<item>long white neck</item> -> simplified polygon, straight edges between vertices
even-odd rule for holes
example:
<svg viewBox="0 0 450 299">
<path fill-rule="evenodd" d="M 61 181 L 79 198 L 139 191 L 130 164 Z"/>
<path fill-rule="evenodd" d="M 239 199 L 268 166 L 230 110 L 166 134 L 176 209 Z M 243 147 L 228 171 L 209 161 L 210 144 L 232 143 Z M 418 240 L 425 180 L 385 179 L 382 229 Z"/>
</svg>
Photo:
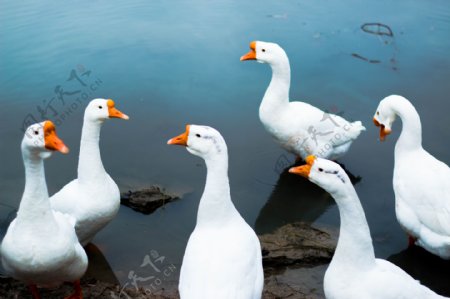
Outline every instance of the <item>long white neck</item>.
<svg viewBox="0 0 450 299">
<path fill-rule="evenodd" d="M 50 227 L 55 226 L 55 220 L 51 209 L 45 177 L 44 164 L 43 160 L 38 153 L 23 149 L 22 153 L 25 169 L 25 188 L 17 214 L 17 222 L 18 226 L 23 224 L 41 229 L 40 224 L 44 223 Z"/>
<path fill-rule="evenodd" d="M 213 157 L 205 159 L 207 170 L 207 174 L 205 188 L 199 204 L 197 219 L 197 226 L 208 225 L 206 226 L 219 225 L 225 223 L 238 214 L 231 200 L 228 176 L 228 156 L 226 152 L 223 152 Z"/>
<path fill-rule="evenodd" d="M 85 118 L 84 120 L 81 139 L 79 160 L 78 167 L 78 179 L 80 183 L 87 183 L 97 181 L 96 179 L 103 177 L 106 173 L 102 163 L 100 152 L 99 144 L 100 132 L 102 124 L 100 121 L 95 121 L 89 120 Z"/>
<path fill-rule="evenodd" d="M 365 216 L 363 209 L 353 186 L 347 186 L 351 183 L 346 183 L 346 187 L 343 192 L 332 194 L 338 206 L 340 215 L 340 232 L 337 247 L 332 262 L 333 265 L 341 265 L 356 269 L 366 269 L 371 267 L 375 264 L 375 259 L 373 246 L 369 228 Z"/>
<path fill-rule="evenodd" d="M 421 123 L 419 115 L 413 105 L 406 99 L 402 97 L 397 97 L 390 101 L 389 104 L 394 113 L 400 117 L 402 121 L 402 129 L 401 134 L 396 144 L 395 151 L 396 158 L 397 157 L 401 156 L 403 152 L 408 151 L 412 151 L 417 150 L 422 148 L 422 132 Z"/>
<path fill-rule="evenodd" d="M 283 107 L 289 103 L 290 75 L 290 66 L 288 56 L 284 53 L 280 53 L 280 54 L 276 62 L 270 64 L 272 71 L 272 76 L 271 81 L 266 91 L 259 109 L 260 118 L 264 118 L 264 116 L 271 115 L 277 110 Z"/>
</svg>

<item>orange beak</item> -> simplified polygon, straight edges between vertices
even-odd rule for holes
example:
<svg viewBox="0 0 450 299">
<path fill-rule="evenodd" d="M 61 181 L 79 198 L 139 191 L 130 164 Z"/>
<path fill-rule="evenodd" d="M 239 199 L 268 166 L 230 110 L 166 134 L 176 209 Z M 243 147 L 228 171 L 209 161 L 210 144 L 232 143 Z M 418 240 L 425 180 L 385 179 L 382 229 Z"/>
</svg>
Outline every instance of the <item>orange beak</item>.
<svg viewBox="0 0 450 299">
<path fill-rule="evenodd" d="M 168 140 L 167 144 L 172 145 L 178 145 L 187 146 L 188 139 L 190 127 L 190 125 L 186 125 L 186 130 L 184 133 L 177 136 L 169 140 Z"/>
<path fill-rule="evenodd" d="M 391 133 L 391 130 L 385 128 L 385 126 L 379 122 L 374 118 L 373 117 L 373 121 L 375 125 L 375 126 L 380 127 L 380 141 L 383 141 L 387 138 L 385 137 Z"/>
<path fill-rule="evenodd" d="M 44 134 L 45 148 L 49 150 L 55 150 L 60 152 L 66 155 L 69 151 L 69 149 L 57 135 L 56 133 L 55 126 L 51 121 L 47 120 L 44 124 Z"/>
<path fill-rule="evenodd" d="M 241 56 L 240 60 L 242 61 L 249 60 L 256 60 L 256 42 L 254 41 L 250 43 L 250 47 L 251 51 L 250 51 L 246 54 L 245 55 Z"/>
<path fill-rule="evenodd" d="M 109 99 L 108 98 L 107 102 L 109 117 L 112 118 L 119 118 L 127 120 L 130 118 L 128 116 L 117 109 L 115 108 L 115 104 L 113 100 Z"/>
<path fill-rule="evenodd" d="M 307 165 L 304 165 L 296 167 L 293 167 L 289 169 L 289 172 L 295 174 L 302 176 L 306 178 L 309 178 L 310 171 L 313 164 L 316 159 L 316 157 L 312 155 L 311 155 L 306 158 Z"/>
</svg>

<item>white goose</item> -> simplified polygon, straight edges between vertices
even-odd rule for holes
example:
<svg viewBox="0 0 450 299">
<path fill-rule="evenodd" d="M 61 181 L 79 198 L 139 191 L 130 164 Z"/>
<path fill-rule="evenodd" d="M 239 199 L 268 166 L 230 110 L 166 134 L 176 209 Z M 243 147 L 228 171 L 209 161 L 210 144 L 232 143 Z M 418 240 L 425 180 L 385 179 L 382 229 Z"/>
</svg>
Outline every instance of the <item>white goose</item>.
<svg viewBox="0 0 450 299">
<path fill-rule="evenodd" d="M 268 63 L 272 69 L 272 78 L 263 98 L 259 110 L 259 117 L 265 128 L 280 145 L 288 151 L 304 159 L 311 154 L 321 157 L 335 160 L 345 154 L 349 149 L 351 144 L 365 128 L 360 121 L 350 123 L 338 115 L 330 114 L 304 102 L 289 102 L 290 76 L 290 66 L 288 58 L 285 52 L 278 44 L 259 41 L 255 41 L 250 44 L 251 51 L 245 55 L 241 57 L 241 61 L 246 60 L 256 60 L 262 63 Z"/>
<path fill-rule="evenodd" d="M 90 242 L 96 234 L 114 218 L 118 211 L 120 204 L 120 193 L 117 185 L 105 170 L 102 163 L 99 146 L 100 132 L 103 122 L 109 118 L 116 118 L 129 119 L 129 117 L 115 108 L 114 102 L 110 99 L 94 99 L 88 105 L 85 111 L 80 147 L 80 151 L 78 167 L 78 177 L 66 185 L 49 199 L 54 210 L 69 214 L 76 219 L 76 232 L 81 244 L 84 246 Z"/>
<path fill-rule="evenodd" d="M 1 245 L 2 263 L 5 270 L 11 276 L 28 284 L 35 299 L 40 298 L 37 286 L 46 287 L 54 287 L 64 282 L 74 282 L 75 293 L 68 298 L 82 298 L 81 288 L 79 282 L 80 277 L 86 272 L 88 262 L 86 254 L 78 241 L 75 231 L 75 219 L 68 215 L 52 211 L 49 200 L 45 176 L 43 159 L 50 157 L 52 152 L 56 150 L 66 154 L 69 150 L 57 136 L 54 125 L 50 120 L 27 127 L 21 146 L 25 170 L 25 187 L 16 218 L 12 221 L 3 240 Z"/>
<path fill-rule="evenodd" d="M 259 240 L 252 228 L 243 219 L 231 201 L 228 177 L 228 157 L 226 144 L 219 132 L 212 128 L 204 126 L 188 125 L 185 133 L 169 140 L 167 144 L 176 144 L 186 146 L 189 152 L 204 159 L 207 167 L 207 175 L 205 188 L 199 204 L 196 226 L 190 237 L 186 248 L 180 273 L 179 290 L 182 299 L 261 299 L 264 279 L 262 264 L 261 249 Z"/>
<path fill-rule="evenodd" d="M 310 156 L 306 158 L 307 165 L 290 168 L 290 172 L 307 178 L 331 194 L 335 200 L 339 209 L 341 223 L 338 244 L 332 260 L 326 272 L 324 279 L 324 291 L 327 299 L 358 299 L 362 298 L 373 299 L 431 299 L 446 298 L 435 293 L 421 284 L 397 266 L 385 260 L 375 258 L 371 236 L 364 212 L 355 190 L 346 173 L 336 162 Z"/>
<path fill-rule="evenodd" d="M 374 116 L 375 125 L 380 126 L 380 139 L 384 140 L 385 136 L 391 132 L 392 125 L 397 115 L 401 118 L 403 125 L 402 131 L 395 147 L 395 162 L 393 180 L 393 185 L 395 193 L 395 203 L 397 220 L 410 237 L 410 244 L 414 243 L 434 254 L 446 259 L 450 259 L 450 168 L 423 149 L 420 117 L 412 104 L 402 96 L 391 95 L 381 101 Z"/>
</svg>

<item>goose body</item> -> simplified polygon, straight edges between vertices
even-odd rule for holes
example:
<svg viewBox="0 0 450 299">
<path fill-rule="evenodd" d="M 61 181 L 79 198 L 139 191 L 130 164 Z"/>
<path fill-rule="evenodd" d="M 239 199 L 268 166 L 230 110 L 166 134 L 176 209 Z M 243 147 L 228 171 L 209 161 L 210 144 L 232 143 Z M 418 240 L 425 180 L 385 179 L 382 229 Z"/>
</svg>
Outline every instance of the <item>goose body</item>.
<svg viewBox="0 0 450 299">
<path fill-rule="evenodd" d="M 355 190 L 344 170 L 337 163 L 327 160 L 310 156 L 306 159 L 307 165 L 291 168 L 290 172 L 306 177 L 311 181 L 330 193 L 335 200 L 339 209 L 341 223 L 338 243 L 332 260 L 326 272 L 324 279 L 324 291 L 327 299 L 357 299 L 361 298 L 374 299 L 431 299 L 446 298 L 435 293 L 428 288 L 422 285 L 399 267 L 385 260 L 375 258 L 370 232 L 363 209 Z"/>
<path fill-rule="evenodd" d="M 391 127 L 397 115 L 402 119 L 403 128 L 395 147 L 395 160 L 393 180 L 393 186 L 395 194 L 395 203 L 397 220 L 403 229 L 411 236 L 415 243 L 428 251 L 445 259 L 450 259 L 450 168 L 444 163 L 435 158 L 422 147 L 421 124 L 419 115 L 411 103 L 403 97 L 394 95 L 386 98 L 380 102 L 374 120 L 381 128 L 380 136 L 382 139 L 391 132 Z"/>
<path fill-rule="evenodd" d="M 120 203 L 120 194 L 118 186 L 105 170 L 102 163 L 100 152 L 99 143 L 101 126 L 106 119 L 113 117 L 128 119 L 128 116 L 117 110 L 112 100 L 96 99 L 90 102 L 85 111 L 80 148 L 80 152 L 78 168 L 78 177 L 66 185 L 58 192 L 53 195 L 50 200 L 53 209 L 70 215 L 76 219 L 76 232 L 81 244 L 84 246 L 90 242 L 96 234 L 112 220 L 116 215 L 119 209 Z"/>
<path fill-rule="evenodd" d="M 246 223 L 234 206 L 231 200 L 228 176 L 228 158 L 226 144 L 219 132 L 209 127 L 188 125 L 185 133 L 170 140 L 168 144 L 177 144 L 186 146 L 188 151 L 204 159 L 207 166 L 207 178 L 204 192 L 201 198 L 198 210 L 196 226 L 189 239 L 185 252 L 180 273 L 179 290 L 182 299 L 261 299 L 264 278 L 263 274 L 261 250 L 259 240 L 252 228 Z"/>
<path fill-rule="evenodd" d="M 86 270 L 88 262 L 86 254 L 78 241 L 75 231 L 75 219 L 69 215 L 52 211 L 49 200 L 45 176 L 43 159 L 50 156 L 50 150 L 58 150 L 64 153 L 68 152 L 67 148 L 56 136 L 54 126 L 49 120 L 43 123 L 31 125 L 27 130 L 22 143 L 22 152 L 26 176 L 25 188 L 16 218 L 12 221 L 2 242 L 1 247 L 2 264 L 7 274 L 28 284 L 33 291 L 34 298 L 39 298 L 36 286 L 49 287 L 54 287 L 64 282 L 77 282 Z M 81 290 L 78 285 L 76 294 L 72 297 L 81 296 Z M 45 139 L 45 148 L 42 141 Z"/>
<path fill-rule="evenodd" d="M 309 155 L 313 154 L 317 156 L 334 160 L 344 155 L 349 149 L 352 143 L 365 128 L 360 121 L 350 122 L 339 116 L 325 112 L 307 103 L 294 101 L 289 101 L 290 75 L 290 66 L 288 58 L 285 52 L 278 44 L 258 41 L 250 43 L 251 51 L 247 54 L 241 57 L 241 60 L 256 60 L 270 65 L 272 69 L 272 78 L 262 100 L 259 110 L 259 117 L 264 127 L 275 140 L 286 150 L 304 159 Z"/>
</svg>

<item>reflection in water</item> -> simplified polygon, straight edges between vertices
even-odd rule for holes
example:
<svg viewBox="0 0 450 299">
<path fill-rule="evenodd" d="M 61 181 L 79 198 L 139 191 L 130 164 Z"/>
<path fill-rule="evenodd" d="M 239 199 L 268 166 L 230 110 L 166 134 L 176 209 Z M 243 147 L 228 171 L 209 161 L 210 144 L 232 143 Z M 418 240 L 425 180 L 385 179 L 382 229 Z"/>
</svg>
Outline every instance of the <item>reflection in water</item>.
<svg viewBox="0 0 450 299">
<path fill-rule="evenodd" d="M 98 247 L 92 243 L 88 243 L 84 248 L 88 257 L 89 263 L 88 268 L 83 278 L 92 278 L 99 281 L 114 284 L 119 284 L 119 281 L 113 271 L 106 258 Z"/>
<path fill-rule="evenodd" d="M 288 171 L 293 165 L 286 168 L 282 171 L 276 184 L 268 200 L 261 210 L 256 220 L 255 229 L 258 234 L 262 234 L 272 232 L 277 228 L 289 223 L 300 221 L 312 223 L 329 208 L 328 207 L 335 204 L 333 198 L 324 190 L 308 180 L 297 175 L 291 175 Z M 358 182 L 361 178 L 353 175 L 347 171 L 343 165 L 341 165 L 347 173 L 354 184 Z M 295 165 L 303 165 L 305 162 L 300 162 Z"/>
<path fill-rule="evenodd" d="M 3 239 L 3 238 L 6 234 L 8 228 L 10 224 L 15 218 L 17 214 L 17 209 L 14 207 L 7 204 L 1 203 L 0 204 L 0 215 L 3 215 L 0 218 L 0 243 Z M 1 262 L 0 264 L 0 275 L 2 275 L 6 274 L 3 268 Z M 4 214 L 5 216 L 4 218 L 3 216 Z M 1 253 L 0 251 L 0 255 L 1 257 Z"/>
<path fill-rule="evenodd" d="M 331 205 L 335 203 L 328 193 L 316 185 L 301 177 L 288 173 L 289 166 L 281 173 L 276 185 L 268 200 L 261 210 L 255 222 L 255 229 L 258 234 L 268 233 L 286 224 L 299 221 L 312 222 L 322 214 Z"/>
<path fill-rule="evenodd" d="M 450 262 L 442 259 L 417 246 L 412 246 L 396 254 L 392 255 L 387 259 L 400 267 L 413 277 L 439 294 L 445 296 L 450 296 Z"/>
<path fill-rule="evenodd" d="M 15 218 L 17 214 L 17 210 L 15 207 L 2 203 L 0 203 L 0 210 L 2 213 L 2 215 L 6 215 L 6 217 L 4 218 L 0 218 L 0 240 L 3 238 L 10 224 Z"/>
</svg>

